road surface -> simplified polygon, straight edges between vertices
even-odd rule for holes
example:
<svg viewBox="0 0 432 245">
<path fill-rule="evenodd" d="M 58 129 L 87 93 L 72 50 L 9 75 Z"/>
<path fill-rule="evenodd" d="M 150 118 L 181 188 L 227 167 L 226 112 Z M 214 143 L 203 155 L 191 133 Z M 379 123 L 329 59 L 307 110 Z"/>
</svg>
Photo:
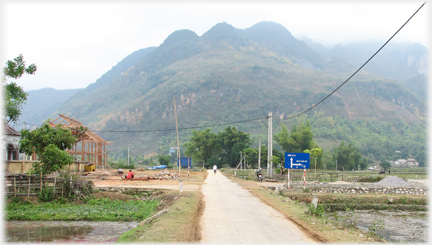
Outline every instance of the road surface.
<svg viewBox="0 0 432 245">
<path fill-rule="evenodd" d="M 215 175 L 212 170 L 208 170 L 208 175 L 202 187 L 202 192 L 204 195 L 204 202 L 205 208 L 201 218 L 202 236 L 202 243 L 253 243 L 257 244 L 278 243 L 314 243 L 314 241 L 303 232 L 294 224 L 288 220 L 280 213 L 271 207 L 261 202 L 258 198 L 254 196 L 237 184 L 233 182 L 219 172 Z"/>
</svg>

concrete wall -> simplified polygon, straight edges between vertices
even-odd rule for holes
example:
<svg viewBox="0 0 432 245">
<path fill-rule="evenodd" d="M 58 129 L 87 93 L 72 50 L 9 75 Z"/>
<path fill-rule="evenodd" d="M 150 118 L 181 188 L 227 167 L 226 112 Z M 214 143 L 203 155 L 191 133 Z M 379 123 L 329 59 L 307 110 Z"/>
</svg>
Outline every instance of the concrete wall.
<svg viewBox="0 0 432 245">
<path fill-rule="evenodd" d="M 5 169 L 6 173 L 10 174 L 27 173 L 31 168 L 34 161 L 30 160 L 11 160 L 7 161 L 6 159 L 5 164 Z M 69 166 L 71 167 L 65 167 L 67 168 L 72 172 L 84 172 L 84 169 L 85 163 L 73 163 Z"/>
<path fill-rule="evenodd" d="M 6 173 L 11 173 L 15 174 L 22 173 L 27 173 L 31 168 L 33 162 L 35 162 L 36 161 L 32 161 L 26 160 L 28 161 L 22 160 L 7 160 L 6 159 L 5 164 L 6 170 L 5 168 Z"/>
</svg>

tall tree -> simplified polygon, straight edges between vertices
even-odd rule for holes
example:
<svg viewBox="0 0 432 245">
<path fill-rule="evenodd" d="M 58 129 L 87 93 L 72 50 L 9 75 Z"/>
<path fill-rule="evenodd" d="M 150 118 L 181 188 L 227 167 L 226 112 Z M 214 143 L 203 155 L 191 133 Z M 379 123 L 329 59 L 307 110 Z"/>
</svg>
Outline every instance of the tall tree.
<svg viewBox="0 0 432 245">
<path fill-rule="evenodd" d="M 380 163 L 380 168 L 381 166 L 384 170 L 385 171 L 390 169 L 391 167 L 391 163 L 390 165 L 389 161 L 382 160 Z"/>
<path fill-rule="evenodd" d="M 288 128 L 281 122 L 281 131 L 274 136 L 275 140 L 282 148 L 285 152 L 300 153 L 308 149 L 315 147 L 315 143 L 313 140 L 313 134 L 310 125 L 308 120 L 305 125 L 301 123 L 299 126 L 294 124 L 291 128 L 291 133 L 288 133 Z"/>
<path fill-rule="evenodd" d="M 21 131 L 20 152 L 30 155 L 35 152 L 38 157 L 38 161 L 34 162 L 32 166 L 32 173 L 41 173 L 45 175 L 61 169 L 65 166 L 72 163 L 73 159 L 65 150 L 67 149 L 71 149 L 77 138 L 72 134 L 71 130 L 62 128 L 60 124 L 53 128 L 46 122 L 42 126 L 31 131 L 25 129 Z"/>
<path fill-rule="evenodd" d="M 6 66 L 3 70 L 4 76 L 3 80 L 4 86 L 4 114 L 5 120 L 8 124 L 11 121 L 16 122 L 21 114 L 21 109 L 27 99 L 28 94 L 24 91 L 22 87 L 18 86 L 15 82 L 7 82 L 7 78 L 11 78 L 16 79 L 20 78 L 24 73 L 30 74 L 34 74 L 38 68 L 35 64 L 31 64 L 27 68 L 23 57 L 21 53 L 18 57 L 16 57 L 13 61 L 9 60 L 6 62 Z"/>
<path fill-rule="evenodd" d="M 248 148 L 252 141 L 249 134 L 247 134 L 241 131 L 237 131 L 236 127 L 229 126 L 222 131 L 218 133 L 218 139 L 220 143 L 222 148 L 221 159 L 224 164 L 228 164 L 230 167 L 234 167 L 239 162 L 240 158 L 239 152 L 247 148 Z"/>
<path fill-rule="evenodd" d="M 189 142 L 185 143 L 184 145 L 186 148 L 185 155 L 189 157 L 196 161 L 204 161 L 206 166 L 209 164 L 209 158 L 216 157 L 220 152 L 221 148 L 216 134 L 211 131 L 211 127 L 201 131 L 197 131 L 193 130 L 192 133 L 193 134 Z M 215 158 L 213 158 L 211 163 L 214 163 Z"/>
<path fill-rule="evenodd" d="M 335 154 L 335 158 L 337 161 L 339 171 L 340 170 L 345 169 L 343 170 L 360 169 L 366 169 L 367 165 L 367 163 L 362 157 L 359 151 L 359 148 L 351 144 L 351 143 L 346 146 L 344 142 L 342 142 L 339 146 L 339 147 L 334 150 Z"/>
<path fill-rule="evenodd" d="M 317 158 L 322 155 L 322 151 L 323 152 L 321 148 L 319 148 L 315 147 L 317 148 L 313 148 L 310 150 L 304 150 L 305 153 L 308 153 L 312 155 L 313 158 L 314 156 L 315 164 L 315 176 L 316 174 L 317 162 Z"/>
<path fill-rule="evenodd" d="M 169 155 L 157 155 L 158 161 L 160 165 L 169 165 L 171 162 L 171 156 Z"/>
</svg>

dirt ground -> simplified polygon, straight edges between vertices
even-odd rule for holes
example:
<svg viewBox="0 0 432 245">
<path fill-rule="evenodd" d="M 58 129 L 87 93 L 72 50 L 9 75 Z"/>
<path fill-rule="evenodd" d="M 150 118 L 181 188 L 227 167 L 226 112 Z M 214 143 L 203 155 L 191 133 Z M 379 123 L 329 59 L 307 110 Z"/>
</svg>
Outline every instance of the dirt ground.
<svg viewBox="0 0 432 245">
<path fill-rule="evenodd" d="M 122 180 L 125 174 L 119 175 L 116 170 L 97 170 L 93 172 L 84 173 L 82 177 L 93 182 L 96 188 L 99 187 L 122 187 L 137 188 L 144 187 L 142 188 L 169 189 L 179 189 L 179 181 L 182 180 L 185 190 L 197 190 L 200 184 L 202 184 L 207 173 L 203 171 L 194 171 L 180 170 L 180 178 L 171 176 L 154 180 Z M 133 170 L 135 178 L 146 177 L 166 176 L 170 173 L 174 175 L 179 175 L 179 170 Z M 123 169 L 124 173 L 128 173 L 129 169 Z"/>
</svg>

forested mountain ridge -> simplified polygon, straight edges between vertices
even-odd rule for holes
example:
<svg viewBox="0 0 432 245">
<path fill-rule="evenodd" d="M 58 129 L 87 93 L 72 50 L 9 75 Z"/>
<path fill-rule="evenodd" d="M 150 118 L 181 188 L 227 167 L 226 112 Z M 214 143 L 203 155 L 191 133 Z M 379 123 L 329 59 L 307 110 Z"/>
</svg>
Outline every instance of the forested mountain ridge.
<svg viewBox="0 0 432 245">
<path fill-rule="evenodd" d="M 297 40 L 285 27 L 273 22 L 262 22 L 244 30 L 238 29 L 224 22 L 216 25 L 200 37 L 190 30 L 178 30 L 168 36 L 164 42 L 118 76 L 103 84 L 99 81 L 92 86 L 98 88 L 82 90 L 58 108 L 57 112 L 75 117 L 93 130 L 102 131 L 135 131 L 135 133 L 100 132 L 101 136 L 107 140 L 116 142 L 109 148 L 113 153 L 120 154 L 129 143 L 133 151 L 141 154 L 156 151 L 164 155 L 170 146 L 175 145 L 175 127 L 173 97 L 176 97 L 179 128 L 205 126 L 265 117 L 269 111 L 275 112 L 278 118 L 285 119 L 289 116 L 301 112 L 320 101 L 344 81 L 357 67 L 338 56 L 326 57 L 311 49 L 305 42 Z M 402 122 L 425 125 L 426 110 L 424 101 L 397 82 L 369 72 L 361 71 L 348 83 L 316 108 L 327 117 L 355 120 L 383 121 L 391 123 Z M 266 120 L 258 120 L 236 125 L 240 129 L 252 134 L 254 139 L 259 135 L 266 136 Z M 181 130 L 181 142 L 185 142 L 191 134 L 190 130 Z M 275 132 L 279 124 L 275 122 Z M 314 109 L 307 114 L 314 114 Z M 222 130 L 220 125 L 216 130 Z"/>
<path fill-rule="evenodd" d="M 425 100 L 427 87 L 426 84 L 428 72 L 428 50 L 423 45 L 416 43 L 412 44 L 406 43 L 398 43 L 390 42 L 381 50 L 379 54 L 364 67 L 363 70 L 372 73 L 377 74 L 385 78 L 395 80 L 399 82 L 421 98 Z M 345 45 L 339 44 L 329 48 L 314 42 L 310 39 L 306 38 L 302 38 L 307 45 L 324 57 L 330 58 L 335 57 L 347 61 L 350 66 L 359 67 L 373 54 L 384 44 L 382 43 L 371 41 L 356 42 Z"/>
<path fill-rule="evenodd" d="M 28 94 L 26 104 L 23 106 L 22 113 L 17 124 L 21 124 L 25 121 L 30 127 L 36 125 L 40 125 L 52 115 L 53 111 L 57 110 L 59 105 L 65 102 L 69 98 L 75 94 L 79 89 L 58 90 L 50 88 L 44 88 L 42 89 L 29 91 Z"/>
<path fill-rule="evenodd" d="M 46 88 L 28 91 L 28 97 L 27 102 L 23 107 L 22 115 L 19 122 L 17 124 L 24 122 L 35 125 L 39 125 L 49 118 L 53 119 L 57 117 L 57 110 L 61 104 L 70 99 L 72 99 L 71 104 L 80 99 L 90 92 L 95 90 L 101 87 L 128 70 L 145 56 L 156 48 L 154 47 L 147 48 L 141 49 L 134 52 L 123 59 L 114 66 L 107 72 L 100 77 L 96 82 L 89 85 L 83 89 L 76 89 L 58 90 L 50 88 Z"/>
</svg>

